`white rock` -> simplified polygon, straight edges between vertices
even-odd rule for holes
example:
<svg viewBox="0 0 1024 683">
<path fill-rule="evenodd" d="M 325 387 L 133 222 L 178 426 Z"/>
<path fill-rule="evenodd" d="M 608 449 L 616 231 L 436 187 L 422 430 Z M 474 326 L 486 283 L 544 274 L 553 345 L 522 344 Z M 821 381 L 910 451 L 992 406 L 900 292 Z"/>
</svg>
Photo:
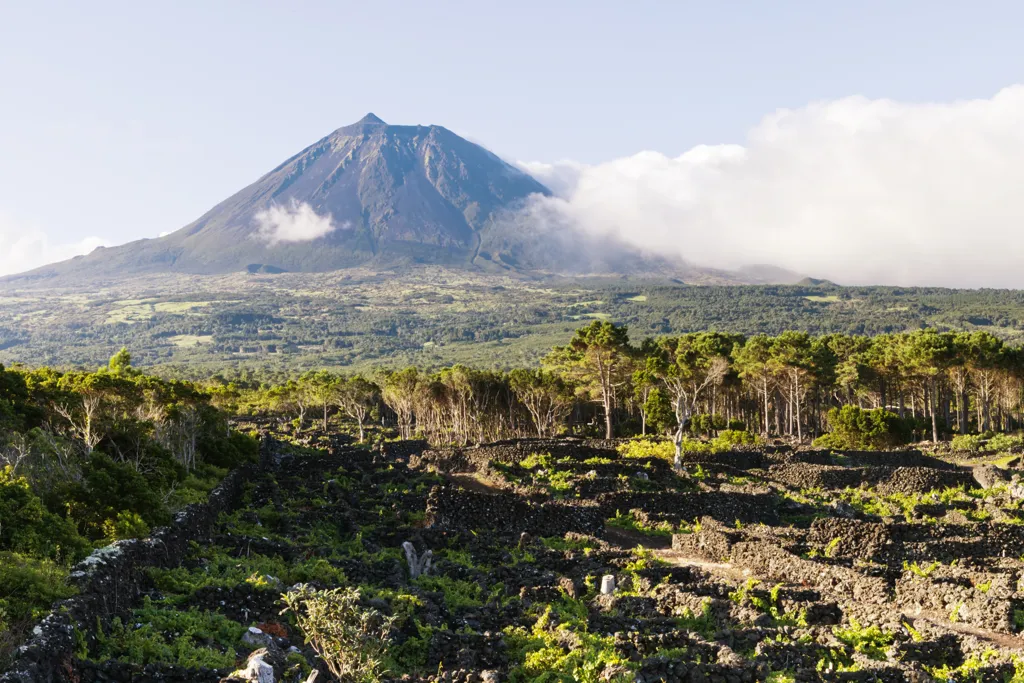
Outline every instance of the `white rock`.
<svg viewBox="0 0 1024 683">
<path fill-rule="evenodd" d="M 266 647 L 273 643 L 273 637 L 256 627 L 249 627 L 249 628 L 242 638 L 243 642 L 249 645 L 257 647 Z"/>
<path fill-rule="evenodd" d="M 606 595 L 614 593 L 616 584 L 614 575 L 604 575 L 602 578 L 600 591 L 602 595 Z"/>
</svg>

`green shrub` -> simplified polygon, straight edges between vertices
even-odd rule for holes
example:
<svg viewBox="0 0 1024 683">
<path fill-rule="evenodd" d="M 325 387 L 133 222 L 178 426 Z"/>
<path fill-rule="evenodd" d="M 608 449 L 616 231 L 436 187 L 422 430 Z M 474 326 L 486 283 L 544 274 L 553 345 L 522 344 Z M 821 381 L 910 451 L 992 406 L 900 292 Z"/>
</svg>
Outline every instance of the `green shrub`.
<svg viewBox="0 0 1024 683">
<path fill-rule="evenodd" d="M 867 655 L 870 659 L 885 660 L 885 651 L 894 639 L 893 634 L 884 631 L 876 625 L 865 627 L 851 617 L 849 628 L 843 628 L 835 627 L 834 632 L 836 638 L 859 653 Z"/>
<path fill-rule="evenodd" d="M 670 400 L 666 392 L 659 388 L 654 388 L 650 392 L 643 406 L 644 413 L 646 417 L 648 431 L 654 433 L 666 433 L 674 429 L 677 424 L 676 416 Z"/>
<path fill-rule="evenodd" d="M 115 519 L 107 519 L 103 525 L 105 539 L 111 542 L 128 539 L 145 538 L 150 534 L 150 527 L 137 513 L 128 511 L 119 511 Z"/>
<path fill-rule="evenodd" d="M 975 453 L 997 453 L 1018 450 L 1024 447 L 1024 436 L 989 432 L 975 435 L 966 434 L 954 436 L 951 442 L 951 446 L 954 450 Z"/>
<path fill-rule="evenodd" d="M 87 540 L 78 535 L 72 523 L 46 510 L 41 500 L 31 489 L 28 481 L 22 477 L 15 476 L 10 467 L 0 469 L 0 550 L 9 550 L 54 559 L 78 560 L 86 554 L 90 547 Z"/>
<path fill-rule="evenodd" d="M 986 439 L 983 435 L 960 434 L 953 437 L 951 441 L 951 446 L 954 450 L 970 452 L 979 452 Z"/>
<path fill-rule="evenodd" d="M 170 664 L 190 668 L 208 667 L 215 668 L 229 668 L 236 665 L 237 657 L 234 649 L 240 642 L 246 627 L 217 613 L 199 611 L 194 608 L 184 611 L 155 605 L 147 598 L 142 608 L 133 611 L 131 619 L 126 623 L 119 618 L 114 618 L 108 633 L 98 628 L 96 648 L 92 655 L 93 659 L 99 661 L 111 659 L 142 665 L 155 663 Z"/>
<path fill-rule="evenodd" d="M 232 431 L 227 438 L 222 437 L 223 432 L 213 435 L 206 434 L 199 440 L 198 449 L 205 463 L 228 471 L 244 464 L 258 461 L 259 455 L 259 441 L 252 436 Z"/>
<path fill-rule="evenodd" d="M 46 613 L 55 601 L 72 596 L 76 592 L 66 583 L 67 569 L 50 560 L 31 557 L 20 553 L 0 552 L 0 611 L 3 615 L 2 621 L 12 624 L 21 621 L 38 619 Z"/>
<path fill-rule="evenodd" d="M 731 450 L 737 446 L 750 445 L 758 445 L 761 441 L 759 437 L 746 431 L 728 429 L 720 432 L 711 442 L 711 446 L 712 450 L 717 452 Z"/>
<path fill-rule="evenodd" d="M 847 405 L 840 408 L 833 408 L 829 410 L 826 417 L 831 431 L 815 440 L 814 446 L 837 449 L 870 449 L 891 448 L 908 443 L 912 439 L 913 435 L 910 425 L 895 414 L 883 409 L 865 410 L 853 405 Z"/>
<path fill-rule="evenodd" d="M 619 445 L 616 449 L 621 456 L 628 458 L 657 458 L 666 459 L 671 461 L 674 457 L 675 452 L 673 444 L 669 441 L 646 439 L 635 439 Z"/>
<path fill-rule="evenodd" d="M 368 683 L 379 680 L 387 641 L 395 618 L 386 617 L 377 611 L 360 606 L 360 590 L 351 587 L 319 591 L 304 584 L 281 596 L 286 607 L 285 612 L 292 613 L 307 642 L 317 653 L 338 680 Z"/>
<path fill-rule="evenodd" d="M 104 534 L 104 522 L 116 519 L 120 511 L 136 512 L 148 525 L 155 526 L 168 523 L 170 516 L 157 489 L 147 479 L 128 463 L 117 462 L 99 451 L 92 453 L 82 467 L 82 481 L 66 487 L 62 496 L 70 510 L 72 516 L 86 533 L 95 538 L 102 538 Z"/>
</svg>

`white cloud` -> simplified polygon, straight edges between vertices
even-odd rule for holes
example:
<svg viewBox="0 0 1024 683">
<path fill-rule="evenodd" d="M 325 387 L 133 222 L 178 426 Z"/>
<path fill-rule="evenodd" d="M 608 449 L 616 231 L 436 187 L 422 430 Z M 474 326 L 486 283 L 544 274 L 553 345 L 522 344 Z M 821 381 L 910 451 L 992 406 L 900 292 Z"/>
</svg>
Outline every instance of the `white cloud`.
<svg viewBox="0 0 1024 683">
<path fill-rule="evenodd" d="M 87 237 L 76 243 L 68 243 L 54 242 L 47 234 L 36 228 L 19 222 L 4 214 L 0 214 L 0 276 L 23 272 L 54 262 L 89 253 L 100 246 L 110 246 L 110 241 L 97 237 Z"/>
<path fill-rule="evenodd" d="M 1024 107 L 1024 85 L 1016 85 L 986 99 L 934 104 L 911 104 L 854 97 L 774 112 L 749 132 L 745 145 L 699 146 L 674 159 L 653 151 L 593 166 L 564 162 L 556 164 L 520 164 L 556 192 L 556 198 L 536 198 L 530 209 L 545 219 L 567 220 L 592 231 L 615 235 L 652 250 L 677 253 L 696 264 L 728 268 L 765 262 L 846 283 L 1010 287 L 1024 287 Z"/>
<path fill-rule="evenodd" d="M 307 203 L 292 199 L 287 206 L 275 204 L 255 214 L 254 219 L 258 226 L 257 236 L 271 245 L 282 243 L 302 242 L 315 240 L 337 229 L 330 214 L 321 216 Z M 339 227 L 348 228 L 346 223 Z"/>
</svg>

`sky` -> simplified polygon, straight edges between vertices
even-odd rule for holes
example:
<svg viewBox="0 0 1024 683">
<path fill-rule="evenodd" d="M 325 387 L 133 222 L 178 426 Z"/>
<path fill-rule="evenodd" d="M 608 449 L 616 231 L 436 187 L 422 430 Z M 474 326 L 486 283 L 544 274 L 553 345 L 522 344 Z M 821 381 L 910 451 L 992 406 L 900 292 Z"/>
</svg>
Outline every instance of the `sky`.
<svg viewBox="0 0 1024 683">
<path fill-rule="evenodd" d="M 1023 221 L 1024 97 L 1014 85 L 1024 83 L 1024 3 L 905 1 L 847 3 L 605 1 L 435 2 L 22 2 L 0 0 L 0 274 L 181 227 L 305 146 L 371 111 L 390 123 L 443 125 L 538 174 L 561 195 L 535 211 L 679 253 L 696 262 L 726 267 L 764 261 L 845 281 L 1023 287 L 1012 242 Z M 964 252 L 965 234 L 1008 247 L 981 271 L 985 252 Z M 897 245 L 916 253 L 909 263 L 878 256 L 895 233 Z M 971 272 L 949 272 L 958 256 Z"/>
</svg>

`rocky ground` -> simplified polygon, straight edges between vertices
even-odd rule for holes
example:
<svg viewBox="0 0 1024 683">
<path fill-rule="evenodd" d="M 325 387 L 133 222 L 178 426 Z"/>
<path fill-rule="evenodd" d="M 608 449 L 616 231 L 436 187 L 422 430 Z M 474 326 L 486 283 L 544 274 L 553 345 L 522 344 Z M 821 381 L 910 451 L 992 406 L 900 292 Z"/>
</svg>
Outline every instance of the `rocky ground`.
<svg viewBox="0 0 1024 683">
<path fill-rule="evenodd" d="M 970 681 L 1024 681 L 1024 665 L 1017 664 L 1024 626 L 1024 510 L 1012 469 L 964 467 L 914 453 L 741 452 L 691 457 L 680 474 L 663 458 L 611 442 L 518 441 L 464 449 L 427 450 L 422 442 L 400 442 L 372 451 L 347 445 L 344 438 L 324 436 L 304 446 L 276 444 L 272 464 L 245 483 L 239 507 L 221 515 L 211 534 L 164 568 L 147 570 L 141 598 L 119 619 L 81 626 L 68 681 L 216 681 L 240 674 L 254 650 L 276 680 L 305 681 L 321 663 L 289 614 L 282 615 L 281 594 L 296 584 L 360 587 L 362 604 L 394 619 L 385 655 L 386 680 L 431 681 Z M 433 555 L 429 571 L 413 578 L 403 543 Z"/>
</svg>

